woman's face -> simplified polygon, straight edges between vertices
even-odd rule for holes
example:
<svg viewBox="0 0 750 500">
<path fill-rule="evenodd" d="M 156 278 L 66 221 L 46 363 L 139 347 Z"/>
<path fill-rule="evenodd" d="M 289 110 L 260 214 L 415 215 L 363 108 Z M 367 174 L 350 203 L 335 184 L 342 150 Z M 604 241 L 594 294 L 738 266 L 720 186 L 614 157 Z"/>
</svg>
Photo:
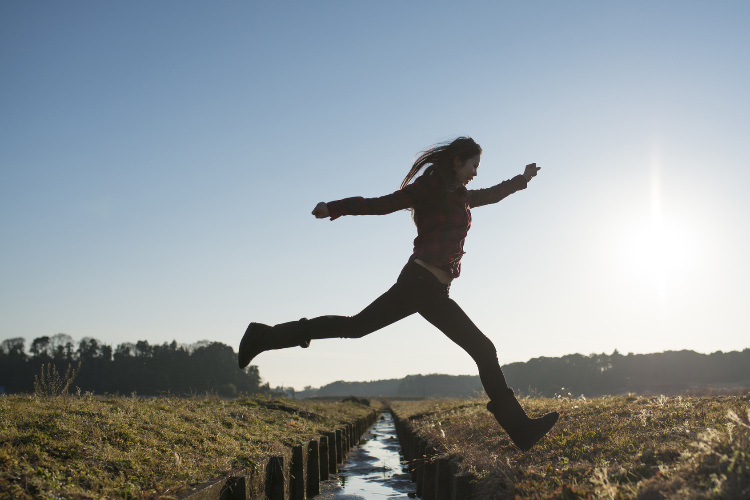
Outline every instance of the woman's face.
<svg viewBox="0 0 750 500">
<path fill-rule="evenodd" d="M 479 154 L 468 159 L 462 164 L 459 156 L 454 159 L 454 168 L 458 182 L 464 186 L 466 186 L 477 174 L 477 170 L 480 163 L 481 155 Z"/>
</svg>

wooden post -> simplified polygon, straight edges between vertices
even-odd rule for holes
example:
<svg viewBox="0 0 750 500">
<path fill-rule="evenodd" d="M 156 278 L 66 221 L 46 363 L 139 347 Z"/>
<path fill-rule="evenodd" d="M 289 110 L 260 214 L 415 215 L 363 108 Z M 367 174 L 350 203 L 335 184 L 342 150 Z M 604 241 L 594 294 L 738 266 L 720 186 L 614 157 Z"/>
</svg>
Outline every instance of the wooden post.
<svg viewBox="0 0 750 500">
<path fill-rule="evenodd" d="M 416 493 L 418 497 L 422 497 L 423 491 L 425 463 L 425 457 L 427 442 L 425 439 L 419 438 L 419 451 L 417 459 L 418 462 L 417 467 L 417 482 Z"/>
<path fill-rule="evenodd" d="M 324 435 L 320 437 L 319 445 L 320 469 L 320 480 L 324 481 L 329 478 L 329 461 L 328 440 L 327 436 Z"/>
<path fill-rule="evenodd" d="M 320 476 L 319 447 L 319 442 L 316 440 L 311 440 L 308 444 L 307 471 L 307 496 L 311 497 L 320 493 Z"/>
<path fill-rule="evenodd" d="M 343 447 L 343 434 L 341 429 L 335 429 L 336 439 L 336 463 L 343 463 L 344 456 Z"/>
<path fill-rule="evenodd" d="M 448 460 L 444 458 L 439 458 L 436 463 L 436 476 L 435 480 L 436 500 L 451 500 L 451 483 L 450 464 Z"/>
<path fill-rule="evenodd" d="M 328 442 L 329 462 L 328 460 L 330 474 L 337 474 L 337 465 L 338 461 L 337 458 L 338 454 L 337 449 L 337 435 L 335 431 L 330 432 L 325 433 Z"/>
<path fill-rule="evenodd" d="M 436 473 L 436 462 L 431 459 L 435 453 L 433 446 L 427 446 L 425 456 L 426 461 L 423 466 L 422 495 L 423 500 L 436 500 L 436 483 L 435 479 Z"/>
<path fill-rule="evenodd" d="M 266 469 L 266 495 L 269 500 L 288 500 L 288 490 L 286 482 L 286 475 L 284 469 L 284 456 L 277 456 L 275 457 L 271 457 Z"/>
<path fill-rule="evenodd" d="M 307 454 L 308 456 L 307 444 L 294 446 L 292 449 L 291 475 L 292 497 L 293 500 L 307 500 L 306 490 Z"/>
</svg>

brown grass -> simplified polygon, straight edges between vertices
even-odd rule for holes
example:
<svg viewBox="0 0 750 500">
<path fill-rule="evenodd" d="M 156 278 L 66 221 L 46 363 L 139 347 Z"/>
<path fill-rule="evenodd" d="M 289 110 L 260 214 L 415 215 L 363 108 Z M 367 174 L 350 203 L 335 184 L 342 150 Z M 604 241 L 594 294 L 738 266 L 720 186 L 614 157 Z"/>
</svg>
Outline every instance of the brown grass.
<svg viewBox="0 0 750 500">
<path fill-rule="evenodd" d="M 312 403 L 287 399 L 275 401 L 257 397 L 227 401 L 217 397 L 161 398 L 112 397 L 103 400 L 92 396 L 65 397 L 2 396 L 0 400 L 0 499 L 58 498 L 172 498 L 185 487 L 221 475 L 234 468 L 254 466 L 268 456 L 290 456 L 289 446 L 301 443 L 356 417 L 364 416 L 373 409 L 352 403 L 322 402 Z M 276 403 L 298 411 L 294 412 L 265 408 Z"/>
<path fill-rule="evenodd" d="M 453 457 L 460 462 L 462 471 L 475 474 L 479 498 L 517 498 L 521 499 L 572 498 L 641 499 L 674 498 L 750 498 L 750 428 L 747 397 L 683 398 L 625 396 L 588 399 L 523 399 L 522 404 L 532 417 L 554 410 L 560 411 L 561 418 L 548 436 L 529 452 L 524 453 L 515 448 L 485 407 L 487 399 L 439 400 L 412 402 L 392 402 L 392 408 L 401 417 L 412 417 L 412 425 L 438 448 L 442 456 Z"/>
</svg>

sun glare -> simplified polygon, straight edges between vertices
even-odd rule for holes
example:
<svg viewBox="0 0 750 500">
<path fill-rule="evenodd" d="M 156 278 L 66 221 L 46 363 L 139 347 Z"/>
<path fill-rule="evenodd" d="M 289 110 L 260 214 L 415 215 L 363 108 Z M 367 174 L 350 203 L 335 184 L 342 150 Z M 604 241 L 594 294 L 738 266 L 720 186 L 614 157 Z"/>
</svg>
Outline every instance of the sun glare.
<svg viewBox="0 0 750 500">
<path fill-rule="evenodd" d="M 647 283 L 654 287 L 658 294 L 663 297 L 666 293 L 668 285 L 678 282 L 687 275 L 697 256 L 697 252 L 688 232 L 684 226 L 674 223 L 668 224 L 661 221 L 657 223 L 645 223 L 632 228 L 625 236 L 625 242 L 623 250 L 623 257 L 628 269 L 628 274 L 639 281 Z"/>
<path fill-rule="evenodd" d="M 689 225 L 677 217 L 667 217 L 662 213 L 661 188 L 658 164 L 655 163 L 652 169 L 651 184 L 651 213 L 650 220 L 645 219 L 633 224 L 623 235 L 624 239 L 621 256 L 627 270 L 627 274 L 638 281 L 652 286 L 661 298 L 665 297 L 668 288 L 678 284 L 688 277 L 698 258 L 697 238 L 692 237 Z"/>
</svg>

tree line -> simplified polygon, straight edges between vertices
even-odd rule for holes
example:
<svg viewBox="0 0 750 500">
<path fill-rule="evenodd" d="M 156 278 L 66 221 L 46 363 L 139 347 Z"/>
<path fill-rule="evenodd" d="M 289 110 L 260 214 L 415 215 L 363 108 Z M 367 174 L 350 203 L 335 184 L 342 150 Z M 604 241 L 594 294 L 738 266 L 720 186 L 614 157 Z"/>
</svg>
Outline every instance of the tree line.
<svg viewBox="0 0 750 500">
<path fill-rule="evenodd" d="M 388 379 L 366 382 L 355 382 L 337 381 L 326 385 L 314 391 L 304 391 L 304 395 L 325 396 L 338 396 L 353 395 L 369 397 L 385 396 L 452 397 L 464 397 L 473 395 L 484 390 L 478 376 L 460 375 L 428 374 L 430 375 L 409 375 L 400 379 Z"/>
<path fill-rule="evenodd" d="M 0 385 L 8 393 L 33 393 L 35 376 L 40 376 L 42 366 L 50 363 L 63 374 L 70 363 L 74 367 L 81 361 L 81 369 L 72 386 L 84 392 L 119 394 L 157 395 L 168 394 L 183 395 L 210 392 L 229 397 L 236 396 L 240 393 L 267 393 L 271 391 L 268 383 L 263 384 L 258 368 L 252 365 L 243 370 L 237 368 L 237 357 L 232 347 L 218 342 L 203 341 L 190 345 L 178 345 L 175 341 L 154 346 L 145 341 L 118 344 L 115 349 L 94 338 L 86 337 L 75 343 L 69 335 L 61 333 L 56 335 L 39 337 L 33 340 L 27 354 L 25 338 L 6 339 L 0 343 Z"/>
<path fill-rule="evenodd" d="M 230 346 L 217 342 L 202 341 L 188 346 L 175 343 L 151 345 L 146 341 L 119 344 L 115 349 L 94 338 L 83 338 L 76 344 L 68 334 L 59 334 L 35 338 L 26 353 L 25 338 L 12 338 L 0 342 L 0 385 L 8 393 L 31 393 L 34 389 L 34 377 L 40 374 L 42 365 L 51 363 L 63 374 L 68 364 L 82 363 L 80 372 L 72 386 L 85 392 L 154 395 L 169 393 L 179 395 L 212 392 L 229 397 L 244 393 L 271 393 L 268 383 L 263 384 L 257 367 L 252 365 L 244 370 L 237 369 L 235 352 Z M 502 366 L 509 385 L 523 394 L 591 396 L 631 392 L 675 393 L 703 386 L 728 387 L 750 387 L 750 349 L 738 351 L 703 354 L 687 350 L 645 354 L 622 355 L 616 350 L 611 354 L 572 354 L 556 358 L 542 357 Z M 479 376 L 430 374 L 366 382 L 337 381 L 317 389 L 307 387 L 299 396 L 371 396 L 467 397 L 482 391 Z"/>
<path fill-rule="evenodd" d="M 742 351 L 720 352 L 704 354 L 689 350 L 669 351 L 658 353 L 623 355 L 616 350 L 611 354 L 573 354 L 555 358 L 542 357 L 532 359 L 524 363 L 513 363 L 503 366 L 509 385 L 526 393 L 535 391 L 545 395 L 563 394 L 586 395 L 620 394 L 628 392 L 676 393 L 705 386 L 726 387 L 750 387 L 750 347 Z"/>
<path fill-rule="evenodd" d="M 502 367 L 509 385 L 522 394 L 536 394 L 553 397 L 557 395 L 590 396 L 622 394 L 628 392 L 676 393 L 705 386 L 724 387 L 750 387 L 750 349 L 725 353 L 720 351 L 709 354 L 703 354 L 688 350 L 643 354 L 622 355 L 616 350 L 611 354 L 572 354 L 560 357 L 541 357 L 522 362 L 507 364 Z M 427 375 L 412 375 L 399 379 L 390 379 L 365 382 L 353 382 L 337 381 L 315 390 L 305 390 L 304 396 L 342 396 L 351 394 L 370 397 L 382 396 L 465 397 L 474 395 L 483 390 L 479 376 L 431 374 Z"/>
</svg>

